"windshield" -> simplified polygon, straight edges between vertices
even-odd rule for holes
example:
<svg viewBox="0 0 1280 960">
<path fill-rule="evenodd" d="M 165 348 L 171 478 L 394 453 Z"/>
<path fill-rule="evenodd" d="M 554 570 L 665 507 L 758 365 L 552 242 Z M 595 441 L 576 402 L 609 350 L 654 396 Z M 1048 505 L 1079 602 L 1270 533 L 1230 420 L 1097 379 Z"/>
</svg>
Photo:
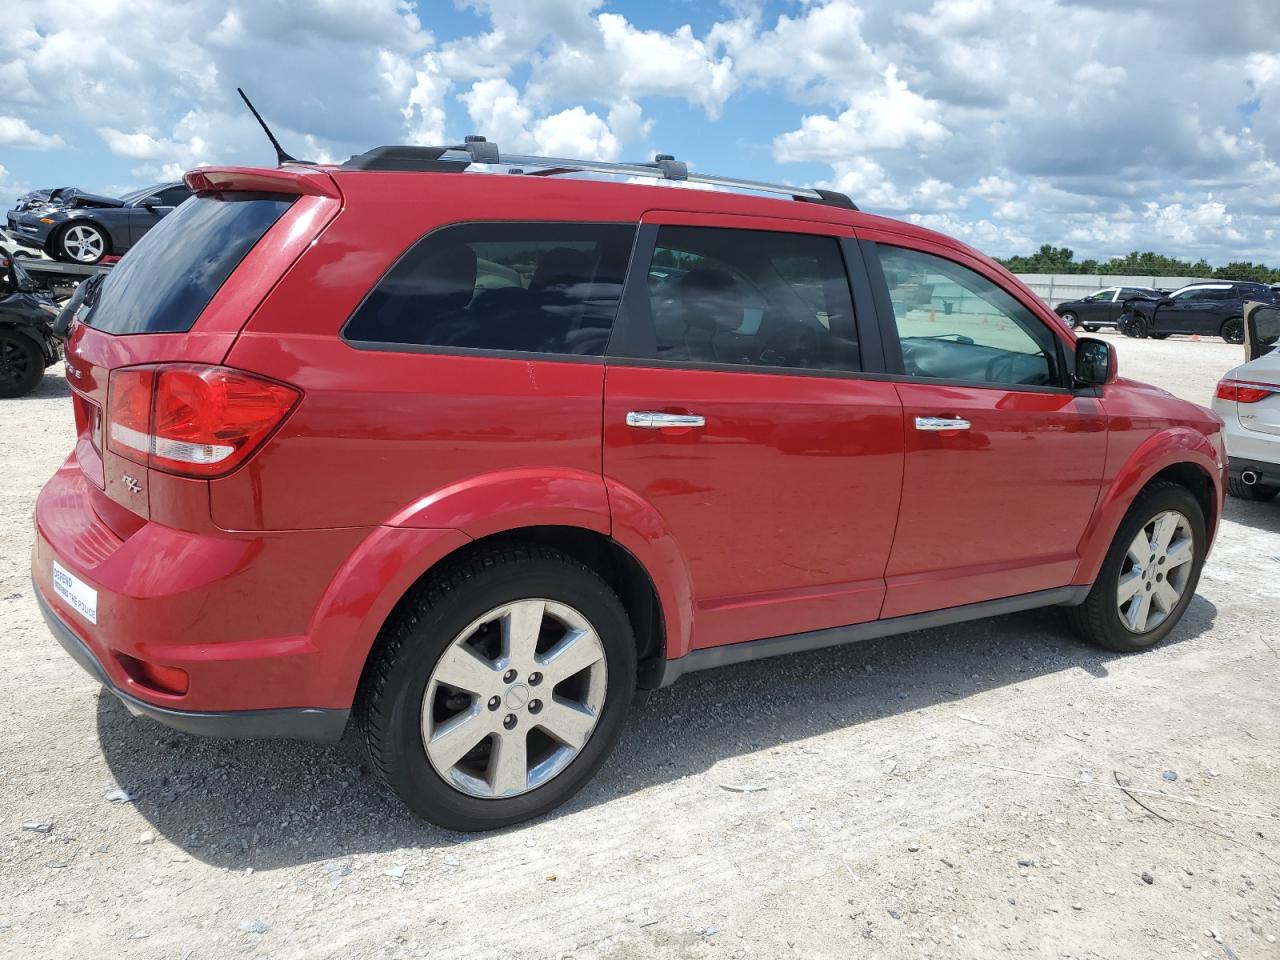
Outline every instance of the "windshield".
<svg viewBox="0 0 1280 960">
<path fill-rule="evenodd" d="M 289 207 L 294 198 L 260 194 L 225 194 L 193 198 L 162 220 L 108 274 L 90 314 L 82 320 L 97 329 L 114 334 L 188 332 L 199 315 L 248 252 Z"/>
</svg>

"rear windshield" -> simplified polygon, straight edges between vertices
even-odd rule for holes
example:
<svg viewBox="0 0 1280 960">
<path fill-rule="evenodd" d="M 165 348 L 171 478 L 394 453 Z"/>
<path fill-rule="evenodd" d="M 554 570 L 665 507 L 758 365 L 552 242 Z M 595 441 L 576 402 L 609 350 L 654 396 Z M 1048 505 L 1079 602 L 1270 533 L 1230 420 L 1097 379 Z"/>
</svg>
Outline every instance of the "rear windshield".
<svg viewBox="0 0 1280 960">
<path fill-rule="evenodd" d="M 140 240 L 107 276 L 91 313 L 84 319 L 89 325 L 110 334 L 188 332 L 201 312 L 251 248 L 288 208 L 294 198 L 259 194 L 224 194 L 191 198 L 167 216 Z"/>
</svg>

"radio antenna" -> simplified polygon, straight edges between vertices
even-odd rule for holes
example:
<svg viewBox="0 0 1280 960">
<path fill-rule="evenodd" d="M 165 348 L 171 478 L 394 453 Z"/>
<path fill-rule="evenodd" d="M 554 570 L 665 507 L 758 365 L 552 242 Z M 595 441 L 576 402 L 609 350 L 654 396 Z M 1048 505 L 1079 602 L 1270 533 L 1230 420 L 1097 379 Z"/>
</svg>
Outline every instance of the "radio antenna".
<svg viewBox="0 0 1280 960">
<path fill-rule="evenodd" d="M 245 93 L 242 88 L 237 87 L 237 92 L 243 100 L 248 108 L 263 130 L 276 152 L 278 165 L 283 165 L 287 163 L 308 164 L 312 161 L 303 161 L 292 156 L 285 151 L 264 120 Z"/>
</svg>

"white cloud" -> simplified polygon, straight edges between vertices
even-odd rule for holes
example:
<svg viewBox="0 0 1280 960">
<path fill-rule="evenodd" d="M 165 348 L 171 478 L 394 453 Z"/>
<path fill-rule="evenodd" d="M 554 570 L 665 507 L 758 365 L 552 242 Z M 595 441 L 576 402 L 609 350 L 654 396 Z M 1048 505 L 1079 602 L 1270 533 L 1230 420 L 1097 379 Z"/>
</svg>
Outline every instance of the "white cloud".
<svg viewBox="0 0 1280 960">
<path fill-rule="evenodd" d="M 774 139 L 774 156 L 781 162 L 812 160 L 838 163 L 844 158 L 869 150 L 931 147 L 949 137 L 951 132 L 941 123 L 941 106 L 910 90 L 908 84 L 899 78 L 897 67 L 891 64 L 883 73 L 883 89 L 856 93 L 850 98 L 848 108 L 834 118 L 824 115 L 808 115 L 803 118 L 799 129 L 782 134 Z"/>
<path fill-rule="evenodd" d="M 42 150 L 55 149 L 64 146 L 61 136 L 46 134 L 34 128 L 23 119 L 17 117 L 0 115 L 0 146 Z"/>
<path fill-rule="evenodd" d="M 459 98 L 466 106 L 475 128 L 506 151 L 599 160 L 617 160 L 621 153 L 621 140 L 612 127 L 615 122 L 631 134 L 648 130 L 636 104 L 627 100 L 614 107 L 607 120 L 579 105 L 538 119 L 509 80 L 498 78 L 478 80 Z"/>
</svg>

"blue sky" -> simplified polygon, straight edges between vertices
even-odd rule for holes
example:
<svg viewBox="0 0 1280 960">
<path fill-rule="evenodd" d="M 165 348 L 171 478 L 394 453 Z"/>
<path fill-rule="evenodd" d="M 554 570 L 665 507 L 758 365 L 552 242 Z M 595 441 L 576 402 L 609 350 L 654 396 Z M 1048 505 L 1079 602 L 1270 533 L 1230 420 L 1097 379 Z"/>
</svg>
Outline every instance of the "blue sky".
<svg viewBox="0 0 1280 960">
<path fill-rule="evenodd" d="M 438 142 L 482 132 L 511 150 L 619 159 L 671 152 L 703 171 L 843 188 L 866 209 L 934 226 L 999 255 L 1053 242 L 1099 258 L 1147 248 L 1220 262 L 1239 258 L 1280 262 L 1280 142 L 1280 5 L 1271 0 L 1127 0 L 950 0 L 642 3 L 629 0 L 296 0 L 96 0 L 9 4 L 0 38 L 0 202 L 32 187 L 75 185 L 114 192 L 168 178 L 201 163 L 270 163 L 273 156 L 234 95 L 244 85 L 295 155 L 335 160 L 379 143 Z"/>
</svg>

